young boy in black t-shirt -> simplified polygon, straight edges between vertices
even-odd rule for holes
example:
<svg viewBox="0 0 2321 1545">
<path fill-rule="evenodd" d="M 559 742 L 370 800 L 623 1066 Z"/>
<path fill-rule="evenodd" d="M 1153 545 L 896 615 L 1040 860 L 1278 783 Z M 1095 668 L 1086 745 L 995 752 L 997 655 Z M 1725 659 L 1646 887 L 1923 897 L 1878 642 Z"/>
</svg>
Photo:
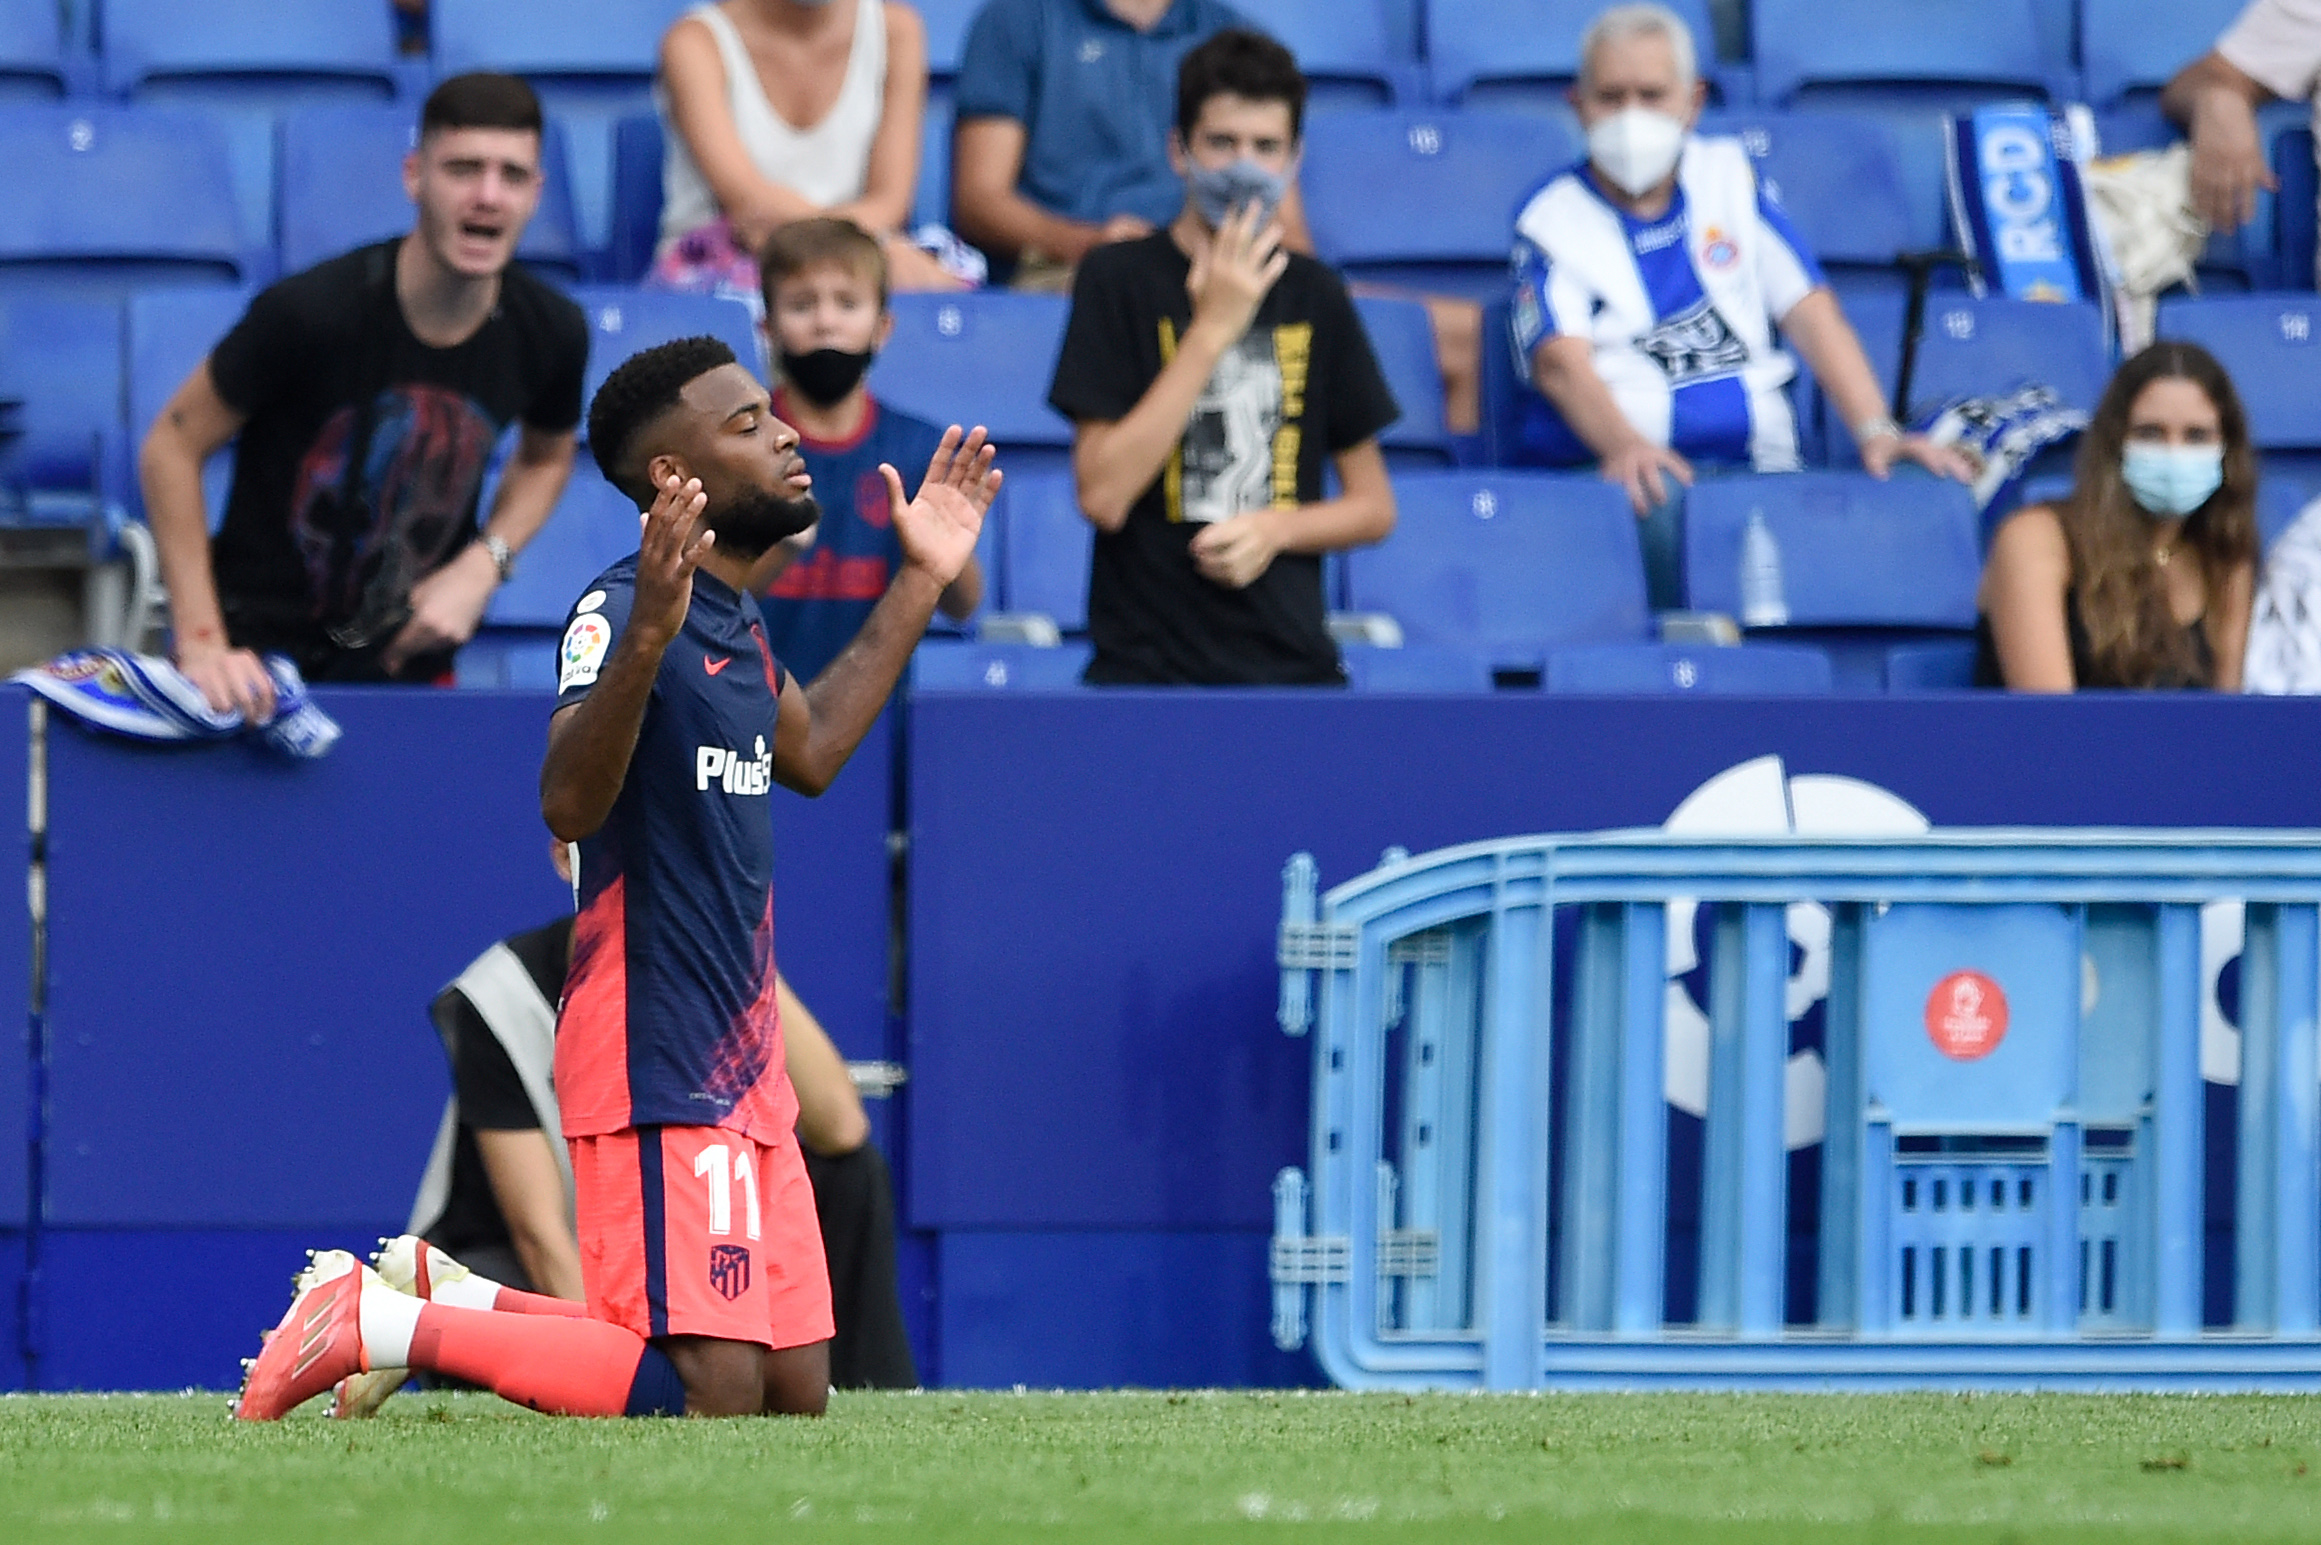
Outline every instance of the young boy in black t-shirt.
<svg viewBox="0 0 2321 1545">
<path fill-rule="evenodd" d="M 177 663 L 216 707 L 269 717 L 273 690 L 256 654 L 286 652 L 311 680 L 442 680 L 519 551 L 547 519 L 571 471 L 588 341 L 579 307 L 511 262 L 540 196 L 541 109 L 531 88 L 512 76 L 471 73 L 446 80 L 428 97 L 403 179 L 417 210 L 412 232 L 326 261 L 269 287 L 171 398 L 140 451 L 143 492 L 171 601 Z M 199 483 L 203 461 L 239 434 L 232 491 L 213 545 Z M 523 427 L 480 533 L 477 518 L 481 479 L 494 445 L 511 422 Z"/>
<path fill-rule="evenodd" d="M 1080 268 L 1049 402 L 1075 424 L 1074 470 L 1081 510 L 1097 529 L 1088 602 L 1094 653 L 1086 678 L 1096 684 L 1343 684 L 1342 666 L 1326 626 L 1320 555 L 1381 540 L 1394 526 L 1394 501 L 1376 435 L 1399 415 L 1342 281 L 1317 261 L 1285 250 L 1275 214 L 1297 158 L 1306 84 L 1289 52 L 1268 37 L 1234 28 L 1191 50 L 1182 63 L 1170 158 L 1187 182 L 1187 202 L 1166 231 L 1090 251 Z M 1323 500 L 1324 457 L 1334 466 L 1343 492 Z"/>
</svg>

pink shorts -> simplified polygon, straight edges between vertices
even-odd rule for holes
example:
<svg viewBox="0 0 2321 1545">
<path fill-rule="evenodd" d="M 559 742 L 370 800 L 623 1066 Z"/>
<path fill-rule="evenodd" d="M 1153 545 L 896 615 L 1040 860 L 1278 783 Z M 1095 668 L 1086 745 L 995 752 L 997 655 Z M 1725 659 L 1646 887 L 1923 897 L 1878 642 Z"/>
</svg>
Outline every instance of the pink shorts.
<svg viewBox="0 0 2321 1545">
<path fill-rule="evenodd" d="M 641 1337 L 701 1336 L 784 1349 L 827 1340 L 833 1335 L 831 1295 L 813 1193 L 795 1139 L 771 1147 L 727 1129 L 661 1126 L 568 1139 L 574 1174 L 581 1262 L 590 1316 L 629 1328 Z"/>
</svg>

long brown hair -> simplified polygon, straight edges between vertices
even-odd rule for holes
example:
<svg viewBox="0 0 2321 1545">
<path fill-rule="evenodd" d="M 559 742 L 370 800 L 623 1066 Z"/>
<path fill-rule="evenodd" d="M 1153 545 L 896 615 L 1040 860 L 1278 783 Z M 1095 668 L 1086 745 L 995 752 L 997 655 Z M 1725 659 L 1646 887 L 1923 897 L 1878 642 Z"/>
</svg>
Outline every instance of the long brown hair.
<svg viewBox="0 0 2321 1545">
<path fill-rule="evenodd" d="M 2162 379 L 2184 378 L 2203 390 L 2219 416 L 2223 447 L 2223 483 L 2185 522 L 2177 546 L 2190 549 L 2201 562 L 2209 604 L 2213 608 L 2227 576 L 2258 553 L 2255 512 L 2258 471 L 2242 404 L 2227 373 L 2214 357 L 2196 343 L 2162 340 L 2123 363 L 2112 378 L 2076 451 L 2074 488 L 2060 511 L 2072 561 L 2073 582 L 2093 661 L 2104 680 L 2123 685 L 2212 680 L 2214 668 L 2203 669 L 2187 635 L 2170 610 L 2163 571 L 2155 556 L 2150 517 L 2136 502 L 2123 481 L 2122 462 L 2133 404 L 2148 385 Z"/>
</svg>

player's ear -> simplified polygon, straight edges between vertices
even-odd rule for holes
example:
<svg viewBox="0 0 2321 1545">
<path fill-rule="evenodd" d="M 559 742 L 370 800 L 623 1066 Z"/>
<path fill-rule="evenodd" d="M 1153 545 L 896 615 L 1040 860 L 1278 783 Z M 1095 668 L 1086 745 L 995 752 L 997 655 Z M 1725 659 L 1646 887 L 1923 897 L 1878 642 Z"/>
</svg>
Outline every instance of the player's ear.
<svg viewBox="0 0 2321 1545">
<path fill-rule="evenodd" d="M 871 342 L 871 350 L 874 355 L 883 351 L 891 338 L 894 327 L 894 317 L 891 309 L 882 308 Z"/>
<path fill-rule="evenodd" d="M 681 456 L 673 452 L 665 452 L 652 457 L 647 464 L 645 476 L 656 493 L 665 488 L 671 476 L 677 478 L 681 483 L 692 476 L 692 472 Z"/>
</svg>

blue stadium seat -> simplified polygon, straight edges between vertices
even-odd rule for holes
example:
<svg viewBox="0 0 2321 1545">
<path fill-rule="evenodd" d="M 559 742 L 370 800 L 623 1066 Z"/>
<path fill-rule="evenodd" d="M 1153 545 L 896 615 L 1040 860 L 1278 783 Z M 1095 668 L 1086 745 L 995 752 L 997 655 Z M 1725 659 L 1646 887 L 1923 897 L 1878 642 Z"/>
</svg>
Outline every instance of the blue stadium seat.
<svg viewBox="0 0 2321 1545">
<path fill-rule="evenodd" d="M 921 644 L 911 657 L 910 680 L 914 691 L 979 691 L 992 690 L 1047 691 L 1078 689 L 1092 650 L 1085 642 L 1070 642 L 1050 647 L 965 640 L 931 639 Z"/>
<path fill-rule="evenodd" d="M 1484 654 L 1453 646 L 1407 644 L 1398 648 L 1348 644 L 1340 649 L 1349 684 L 1356 691 L 1405 693 L 1488 692 L 1495 689 L 1491 667 Z"/>
<path fill-rule="evenodd" d="M 0 0 L 0 100 L 55 100 L 78 84 L 85 71 L 66 39 L 59 6 L 52 0 Z"/>
<path fill-rule="evenodd" d="M 1240 7 L 1245 17 L 1291 49 L 1309 83 L 1308 112 L 1420 104 L 1427 100 L 1425 73 L 1409 46 L 1405 10 L 1396 0 L 1257 0 Z"/>
<path fill-rule="evenodd" d="M 950 180 L 953 136 L 955 127 L 955 107 L 947 92 L 938 97 L 931 94 L 923 122 L 921 158 L 910 219 L 914 227 L 930 223 L 950 224 Z"/>
<path fill-rule="evenodd" d="M 199 114 L 173 109 L 22 105 L 0 108 L 0 164 L 10 167 L 8 195 L 0 200 L 0 285 L 32 282 L 81 288 L 117 296 L 141 282 L 241 282 L 260 261 L 243 242 L 225 137 L 217 125 Z"/>
<path fill-rule="evenodd" d="M 2086 100 L 2098 108 L 2113 108 L 2131 93 L 2157 93 L 2178 70 L 2204 55 L 2243 9 L 2246 0 L 2172 0 L 2166 5 L 2153 5 L 2141 0 L 2079 0 L 2079 45 Z"/>
<path fill-rule="evenodd" d="M 415 78 L 399 57 L 390 7 L 377 0 L 300 0 L 293 5 L 188 4 L 183 0 L 105 0 L 98 12 L 99 48 L 106 88 L 123 96 L 207 92 L 247 100 L 255 90 L 277 105 L 317 95 L 390 99 Z"/>
<path fill-rule="evenodd" d="M 1087 627 L 1087 599 L 1094 529 L 1080 512 L 1070 471 L 1051 469 L 1012 474 L 1005 479 L 996 511 L 1004 530 L 999 588 L 1006 611 L 1049 615 L 1064 632 L 1082 632 Z"/>
<path fill-rule="evenodd" d="M 1479 412 L 1483 460 L 1489 466 L 1515 466 L 1523 395 L 1529 390 L 1528 365 L 1517 357 L 1511 330 L 1511 301 L 1503 296 L 1485 305 L 1480 330 Z"/>
<path fill-rule="evenodd" d="M 663 201 L 664 135 L 657 113 L 626 114 L 615 122 L 612 134 L 612 165 L 606 260 L 603 278 L 622 284 L 634 284 L 650 270 L 657 245 Z"/>
<path fill-rule="evenodd" d="M 2321 172 L 2317 172 L 2314 137 L 2310 127 L 2301 127 L 2278 134 L 2273 142 L 2272 163 L 2279 186 L 2275 203 L 2276 283 L 2285 290 L 2308 290 L 2316 286 L 2317 234 L 2317 201 L 2321 201 Z"/>
<path fill-rule="evenodd" d="M 500 629 L 560 629 L 568 611 L 598 573 L 638 548 L 639 512 L 634 502 L 605 481 L 588 456 L 577 459 L 571 479 L 551 518 L 524 551 L 509 581 L 495 592 L 486 612 L 485 623 Z"/>
<path fill-rule="evenodd" d="M 2261 546 L 2267 550 L 2295 522 L 2315 496 L 2315 485 L 2305 478 L 2267 468 L 2259 484 L 2257 512 Z"/>
<path fill-rule="evenodd" d="M 592 0 L 582 25 L 564 0 L 431 0 L 430 26 L 434 64 L 438 77 L 470 70 L 499 70 L 524 76 L 538 90 L 549 116 L 563 123 L 577 229 L 585 249 L 601 250 L 609 238 L 613 126 L 621 117 L 652 109 L 651 84 L 663 32 L 689 7 L 688 0 Z"/>
<path fill-rule="evenodd" d="M 439 77 L 474 70 L 497 70 L 522 75 L 553 87 L 602 86 L 626 91 L 648 88 L 657 65 L 660 41 L 669 26 L 689 8 L 688 0 L 593 0 L 581 26 L 564 0 L 432 0 L 430 15 L 433 60 Z"/>
<path fill-rule="evenodd" d="M 931 79 L 947 80 L 957 74 L 970 28 L 976 16 L 983 8 L 985 0 L 914 0 L 914 8 L 919 12 L 926 29 L 928 68 Z"/>
<path fill-rule="evenodd" d="M 1451 438 L 1445 422 L 1442 379 L 1427 309 L 1417 301 L 1362 296 L 1354 303 L 1401 416 L 1378 437 L 1392 470 L 1451 466 L 1455 461 Z"/>
<path fill-rule="evenodd" d="M 2201 343 L 2221 361 L 2233 379 L 2248 411 L 2252 438 L 2262 451 L 2321 452 L 2321 393 L 2314 388 L 2321 375 L 2321 302 L 2308 293 L 2164 299 L 2159 309 L 2159 336 Z"/>
<path fill-rule="evenodd" d="M 1308 125 L 1301 178 L 1306 210 L 1319 254 L 1352 276 L 1488 300 L 1503 292 L 1515 215 L 1522 200 L 1545 179 L 1572 164 L 1579 153 L 1570 126 L 1555 118 L 1515 113 L 1352 111 L 1318 116 Z"/>
<path fill-rule="evenodd" d="M 1896 645 L 1885 653 L 1885 689 L 1891 693 L 1972 688 L 1976 644 L 1967 638 Z"/>
<path fill-rule="evenodd" d="M 132 458 L 171 396 L 243 314 L 251 294 L 248 290 L 217 288 L 143 290 L 131 296 L 127 306 L 127 354 L 128 448 Z M 213 532 L 222 518 L 231 477 L 233 449 L 230 445 L 213 456 L 204 469 L 203 484 L 208 516 Z"/>
<path fill-rule="evenodd" d="M 1741 538 L 1751 512 L 1760 512 L 1778 544 L 1791 628 L 1972 628 L 1980 570 L 1977 515 L 1970 492 L 1959 484 L 1905 471 L 1883 481 L 1855 471 L 1706 478 L 1694 487 L 1687 500 L 1685 555 L 1688 602 L 1693 608 L 1739 616 Z"/>
<path fill-rule="evenodd" d="M 1395 616 L 1412 644 L 1452 646 L 1484 654 L 1493 665 L 1536 669 L 1550 649 L 1572 643 L 1641 640 L 1648 630 L 1642 559 L 1634 516 L 1622 491 L 1591 477 L 1481 471 L 1414 474 L 1397 479 L 1398 526 L 1384 543 L 1347 554 L 1349 604 L 1354 610 Z"/>
<path fill-rule="evenodd" d="M 1426 0 L 1426 31 L 1429 64 L 1436 100 L 1473 107 L 1569 112 L 1564 93 L 1580 70 L 1579 43 L 1590 21 L 1606 7 L 1598 0 Z M 1673 8 L 1692 31 L 1700 74 L 1714 85 L 1718 80 L 1716 35 L 1705 0 L 1674 0 Z"/>
<path fill-rule="evenodd" d="M 764 379 L 765 370 L 756 323 L 747 306 L 733 299 L 642 290 L 610 285 L 577 287 L 570 293 L 589 319 L 590 347 L 583 396 L 584 411 L 611 372 L 630 356 L 673 339 L 706 334 L 725 340 L 750 373 Z"/>
<path fill-rule="evenodd" d="M 19 291 L 0 297 L 0 399 L 15 399 L 23 405 L 13 416 L 17 437 L 0 442 L 0 510 L 10 520 L 83 525 L 123 496 L 129 477 L 122 423 L 122 312 L 117 300 L 92 296 Z"/>
<path fill-rule="evenodd" d="M 1900 156 L 1890 124 L 1874 115 L 1811 111 L 1785 112 L 1742 109 L 1704 113 L 1698 130 L 1703 134 L 1738 137 L 1754 162 L 1767 193 L 1777 200 L 1824 267 L 1891 265 L 1898 253 L 1926 246 L 1903 184 Z"/>
<path fill-rule="evenodd" d="M 500 630 L 486 624 L 456 656 L 454 672 L 455 685 L 460 688 L 553 692 L 557 688 L 559 638 L 555 630 Z"/>
<path fill-rule="evenodd" d="M 959 294 L 904 294 L 893 297 L 894 334 L 870 372 L 871 388 L 885 401 L 936 424 L 984 425 L 1006 455 L 1003 465 L 1012 471 L 1060 462 L 1072 443 L 1071 425 L 1045 403 L 1068 312 L 1066 297 L 984 291 Z"/>
<path fill-rule="evenodd" d="M 1928 297 L 1912 382 L 1912 402 L 1896 416 L 1913 422 L 1956 397 L 1995 395 L 2029 383 L 2050 386 L 2065 405 L 2093 411 L 2112 371 L 2101 315 L 2092 302 L 2044 303 L 1993 296 L 1978 300 L 1962 292 L 1939 292 Z M 1905 304 L 1897 295 L 1850 297 L 1846 307 L 1879 381 L 1891 395 L 1899 365 Z M 1860 464 L 1851 433 L 1816 393 L 1830 464 L 1849 467 Z"/>
<path fill-rule="evenodd" d="M 1789 106 L 1801 96 L 1862 95 L 1889 101 L 1917 100 L 1946 104 L 2024 95 L 2070 94 L 2067 74 L 2043 46 L 2030 0 L 1825 0 L 1753 0 L 1751 22 L 1758 100 L 1769 105 Z"/>
<path fill-rule="evenodd" d="M 285 112 L 281 121 L 280 258 L 284 272 L 294 272 L 363 244 L 410 231 L 414 213 L 402 187 L 402 162 L 414 143 L 417 119 L 412 109 L 393 105 L 324 105 Z M 552 277 L 570 280 L 580 276 L 581 262 L 560 124 L 549 122 L 542 144 L 542 197 L 518 247 L 518 259 Z"/>
<path fill-rule="evenodd" d="M 1818 695 L 1833 691 L 1830 659 L 1821 649 L 1800 645 L 1764 644 L 1730 647 L 1635 642 L 1573 646 L 1548 653 L 1541 686 L 1550 693 L 1609 694 Z"/>
</svg>

